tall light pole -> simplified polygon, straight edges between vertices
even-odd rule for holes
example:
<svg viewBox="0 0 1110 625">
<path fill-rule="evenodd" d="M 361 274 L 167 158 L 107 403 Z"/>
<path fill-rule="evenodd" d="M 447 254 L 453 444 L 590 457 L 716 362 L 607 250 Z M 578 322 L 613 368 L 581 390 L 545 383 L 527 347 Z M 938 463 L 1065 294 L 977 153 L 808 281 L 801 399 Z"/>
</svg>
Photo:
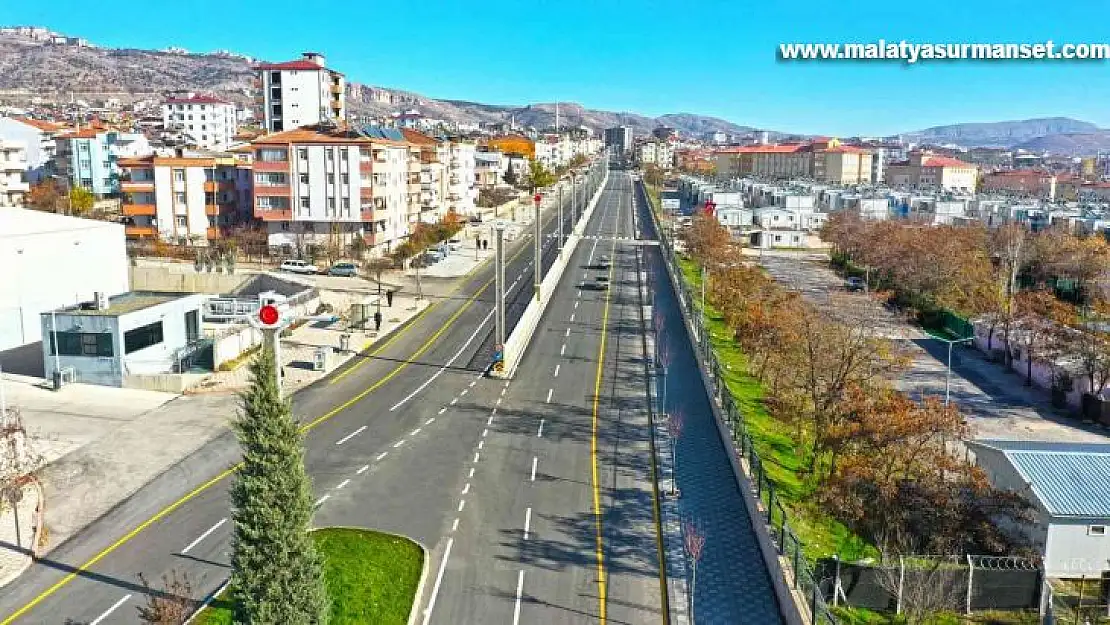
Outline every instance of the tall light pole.
<svg viewBox="0 0 1110 625">
<path fill-rule="evenodd" d="M 952 353 L 954 344 L 969 342 L 974 340 L 974 336 L 958 339 L 947 339 L 928 332 L 929 337 L 947 344 L 947 359 L 945 379 L 945 395 L 944 406 L 947 407 L 950 402 L 950 385 L 952 366 Z"/>
<path fill-rule="evenodd" d="M 498 346 L 503 346 L 505 341 L 505 308 L 504 277 L 504 257 L 503 244 L 505 225 L 503 221 L 497 221 L 495 225 L 495 304 L 496 308 L 495 315 L 495 322 L 496 328 L 495 339 Z"/>
<path fill-rule="evenodd" d="M 534 260 L 534 289 L 535 297 L 538 302 L 541 298 L 542 264 L 541 256 L 542 252 L 540 209 L 542 199 L 542 195 L 538 191 L 533 198 L 535 209 Z"/>
<path fill-rule="evenodd" d="M 561 257 L 564 241 L 563 205 L 563 187 L 561 183 L 559 186 L 558 213 L 558 230 L 559 252 Z"/>
</svg>

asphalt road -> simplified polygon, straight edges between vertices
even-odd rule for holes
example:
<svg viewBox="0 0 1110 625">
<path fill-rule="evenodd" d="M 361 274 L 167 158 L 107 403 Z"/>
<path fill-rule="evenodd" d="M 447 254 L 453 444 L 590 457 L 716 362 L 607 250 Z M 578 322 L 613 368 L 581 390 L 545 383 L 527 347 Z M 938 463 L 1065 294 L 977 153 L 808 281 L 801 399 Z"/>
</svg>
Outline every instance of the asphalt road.
<svg viewBox="0 0 1110 625">
<path fill-rule="evenodd" d="M 632 229 L 630 178 L 615 172 L 561 281 L 514 379 L 501 387 L 494 401 L 472 400 L 467 406 L 479 432 L 469 458 L 455 470 L 454 495 L 458 502 L 444 538 L 435 547 L 433 582 L 421 615 L 423 623 L 663 623 L 657 526 L 654 519 L 646 387 L 637 246 Z M 609 289 L 596 288 L 598 275 L 608 276 Z M 603 255 L 612 261 L 606 270 L 598 266 Z"/>
<path fill-rule="evenodd" d="M 492 350 L 492 268 L 488 263 L 379 347 L 292 398 L 294 413 L 306 426 L 306 464 L 320 500 L 315 524 L 366 526 L 407 535 L 438 552 L 452 526 L 466 463 L 488 426 L 483 426 L 502 389 L 501 383 L 481 377 Z M 227 489 L 239 451 L 230 432 L 198 450 L 29 569 L 0 594 L 0 623 L 133 623 L 143 595 L 137 574 L 156 580 L 172 570 L 188 575 L 198 596 L 212 592 L 226 579 L 230 531 Z M 531 296 L 532 239 L 523 237 L 509 245 L 506 272 L 509 294 L 507 320 L 511 329 Z M 556 257 L 554 210 L 543 226 L 545 270 Z M 468 617 L 456 622 L 482 622 Z M 570 211 L 564 211 L 569 231 Z"/>
</svg>

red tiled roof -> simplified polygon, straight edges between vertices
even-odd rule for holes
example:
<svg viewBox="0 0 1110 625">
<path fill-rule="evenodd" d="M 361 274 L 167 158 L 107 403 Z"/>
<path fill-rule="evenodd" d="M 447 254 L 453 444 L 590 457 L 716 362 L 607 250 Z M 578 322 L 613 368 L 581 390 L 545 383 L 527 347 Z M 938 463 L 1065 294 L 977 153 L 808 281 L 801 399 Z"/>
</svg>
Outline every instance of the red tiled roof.
<svg viewBox="0 0 1110 625">
<path fill-rule="evenodd" d="M 192 97 L 182 98 L 169 98 L 164 102 L 167 104 L 189 103 L 190 104 L 231 104 L 228 102 L 211 96 L 197 95 Z"/>
<path fill-rule="evenodd" d="M 261 70 L 291 70 L 306 71 L 322 70 L 326 69 L 312 62 L 303 60 L 297 60 L 288 62 L 276 63 L 267 63 L 256 65 L 254 69 Z"/>
<path fill-rule="evenodd" d="M 400 131 L 407 142 L 418 145 L 438 145 L 438 141 L 422 133 L 409 129 L 402 128 Z"/>
<path fill-rule="evenodd" d="M 974 168 L 975 166 L 954 158 L 938 156 L 932 156 L 923 159 L 922 164 L 923 167 L 941 167 L 964 168 Z"/>
<path fill-rule="evenodd" d="M 825 152 L 834 153 L 845 153 L 860 154 L 869 153 L 869 151 L 855 146 L 845 145 L 839 145 L 839 146 L 828 148 Z"/>
<path fill-rule="evenodd" d="M 58 136 L 58 138 L 65 139 L 87 139 L 96 138 L 98 134 L 106 131 L 104 129 L 92 128 L 85 128 L 83 129 L 66 132 Z"/>
<path fill-rule="evenodd" d="M 60 124 L 43 120 L 31 119 L 31 118 L 16 116 L 14 119 L 44 132 L 54 132 L 62 130 L 66 128 L 63 124 Z"/>
</svg>

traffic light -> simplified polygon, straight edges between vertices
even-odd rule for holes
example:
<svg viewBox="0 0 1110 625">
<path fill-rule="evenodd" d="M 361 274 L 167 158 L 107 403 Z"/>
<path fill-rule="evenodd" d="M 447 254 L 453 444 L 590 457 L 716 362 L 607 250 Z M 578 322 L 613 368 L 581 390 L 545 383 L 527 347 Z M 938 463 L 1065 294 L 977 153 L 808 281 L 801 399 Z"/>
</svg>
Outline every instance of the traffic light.
<svg viewBox="0 0 1110 625">
<path fill-rule="evenodd" d="M 257 318 L 260 327 L 264 329 L 270 329 L 277 328 L 281 322 L 281 314 L 277 307 L 273 305 L 264 305 L 259 308 Z"/>
</svg>

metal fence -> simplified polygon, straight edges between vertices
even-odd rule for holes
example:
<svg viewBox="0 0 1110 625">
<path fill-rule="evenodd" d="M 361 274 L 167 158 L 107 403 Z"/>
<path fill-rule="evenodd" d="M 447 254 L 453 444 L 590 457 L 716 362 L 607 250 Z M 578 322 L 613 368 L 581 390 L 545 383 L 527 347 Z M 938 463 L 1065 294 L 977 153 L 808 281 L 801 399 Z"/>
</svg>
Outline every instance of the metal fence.
<svg viewBox="0 0 1110 625">
<path fill-rule="evenodd" d="M 692 291 L 675 261 L 673 243 L 656 220 L 654 203 L 641 182 L 639 189 L 645 203 L 650 207 L 663 252 L 662 256 L 674 278 L 680 307 L 693 324 L 696 334 L 694 347 L 706 369 L 714 397 L 720 405 L 731 435 L 731 445 L 749 465 L 752 484 L 762 509 L 762 520 L 767 526 L 789 577 L 787 581 L 804 598 L 809 622 L 815 625 L 836 625 L 837 621 L 828 607 L 821 585 L 821 579 L 805 558 L 802 544 L 789 524 L 785 508 L 776 493 L 774 483 L 768 478 L 747 428 L 741 409 L 724 382 L 723 371 L 711 344 L 707 339 L 704 319 L 694 305 Z"/>
</svg>

